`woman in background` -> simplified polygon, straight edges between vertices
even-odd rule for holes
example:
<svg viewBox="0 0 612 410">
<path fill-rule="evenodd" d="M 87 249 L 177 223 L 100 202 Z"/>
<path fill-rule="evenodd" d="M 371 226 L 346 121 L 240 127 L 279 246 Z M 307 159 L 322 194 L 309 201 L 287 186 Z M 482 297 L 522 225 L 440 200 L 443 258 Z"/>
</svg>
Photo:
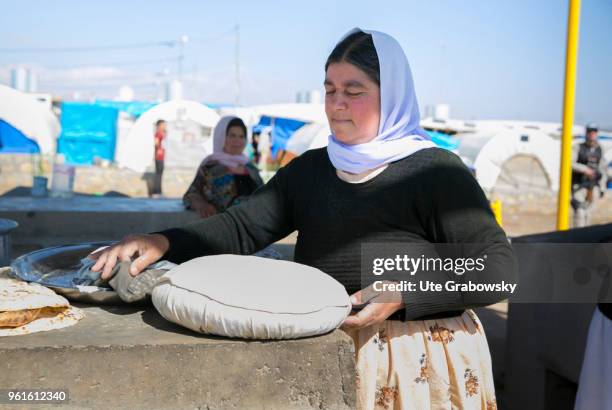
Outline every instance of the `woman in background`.
<svg viewBox="0 0 612 410">
<path fill-rule="evenodd" d="M 206 218 L 220 212 L 242 201 L 252 194 L 263 182 L 255 165 L 243 154 L 247 141 L 247 130 L 245 124 L 240 118 L 228 116 L 221 118 L 214 131 L 213 153 L 204 159 L 198 169 L 195 178 L 184 195 L 183 201 L 186 208 L 196 211 L 201 217 Z"/>
</svg>

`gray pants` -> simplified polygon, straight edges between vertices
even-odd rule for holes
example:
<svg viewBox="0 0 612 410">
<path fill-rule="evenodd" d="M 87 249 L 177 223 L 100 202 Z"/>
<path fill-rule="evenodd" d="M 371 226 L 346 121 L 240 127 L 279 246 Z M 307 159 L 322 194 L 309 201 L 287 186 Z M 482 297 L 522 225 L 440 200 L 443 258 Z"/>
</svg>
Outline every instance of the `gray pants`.
<svg viewBox="0 0 612 410">
<path fill-rule="evenodd" d="M 595 186 L 590 192 L 586 187 L 574 186 L 572 189 L 572 207 L 574 211 L 574 227 L 583 227 L 588 226 L 591 222 L 591 215 L 593 207 L 600 197 L 600 190 L 599 186 Z"/>
</svg>

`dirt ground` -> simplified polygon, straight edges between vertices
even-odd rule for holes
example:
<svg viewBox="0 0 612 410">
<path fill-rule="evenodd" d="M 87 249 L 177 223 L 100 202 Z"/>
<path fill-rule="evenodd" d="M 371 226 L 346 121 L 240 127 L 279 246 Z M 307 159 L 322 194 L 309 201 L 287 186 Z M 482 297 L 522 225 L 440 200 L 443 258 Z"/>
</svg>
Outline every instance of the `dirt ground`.
<svg viewBox="0 0 612 410">
<path fill-rule="evenodd" d="M 512 198 L 500 198 L 502 201 L 502 224 L 504 229 L 509 236 L 516 236 L 553 231 L 556 230 L 557 204 L 557 197 L 541 197 L 539 198 L 528 198 L 523 200 L 519 203 L 513 203 Z M 612 191 L 609 189 L 604 197 L 593 205 L 591 224 L 599 224 L 612 223 Z M 570 227 L 572 226 L 573 212 L 570 207 Z"/>
</svg>

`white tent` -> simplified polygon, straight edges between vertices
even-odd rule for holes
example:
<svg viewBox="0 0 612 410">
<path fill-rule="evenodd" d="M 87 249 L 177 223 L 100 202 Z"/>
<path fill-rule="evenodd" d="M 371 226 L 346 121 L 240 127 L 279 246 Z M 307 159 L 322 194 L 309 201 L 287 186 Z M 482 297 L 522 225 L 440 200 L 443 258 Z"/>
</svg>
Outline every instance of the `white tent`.
<svg viewBox="0 0 612 410">
<path fill-rule="evenodd" d="M 230 106 L 226 107 L 221 107 L 216 109 L 216 110 L 220 117 L 229 116 L 235 116 L 241 118 L 247 126 L 248 128 L 253 125 L 257 124 L 259 120 L 259 114 L 250 107 L 239 107 Z"/>
<path fill-rule="evenodd" d="M 484 190 L 490 192 L 495 186 L 504 168 L 511 160 L 522 157 L 532 161 L 522 163 L 530 166 L 513 167 L 511 176 L 515 185 L 528 184 L 536 177 L 537 172 L 543 173 L 546 179 L 547 190 L 558 191 L 559 183 L 560 150 L 559 141 L 551 137 L 543 131 L 531 129 L 508 129 L 492 133 L 460 134 L 459 154 L 466 163 L 474 168 L 477 180 Z"/>
<path fill-rule="evenodd" d="M 267 116 L 277 118 L 285 118 L 308 122 L 313 122 L 326 123 L 327 119 L 325 112 L 324 104 L 304 103 L 288 103 L 284 104 L 275 104 L 250 107 L 253 112 L 260 117 L 263 116 Z"/>
<path fill-rule="evenodd" d="M 275 104 L 245 107 L 222 107 L 216 110 L 220 116 L 232 115 L 240 117 L 245 123 L 250 132 L 253 126 L 259 123 L 262 116 L 266 116 L 276 118 L 285 118 L 303 121 L 308 123 L 313 122 L 324 124 L 327 123 L 324 106 L 323 104 L 300 103 L 287 103 L 283 104 Z"/>
<path fill-rule="evenodd" d="M 186 123 L 192 128 L 192 124 L 197 124 L 211 132 L 219 120 L 219 115 L 213 110 L 198 102 L 185 100 L 172 100 L 155 106 L 141 115 L 132 128 L 127 136 L 118 143 L 116 154 L 116 159 L 119 165 L 139 172 L 143 172 L 152 167 L 154 156 L 154 142 L 155 124 L 160 118 L 170 123 Z M 201 159 L 212 151 L 212 138 L 208 138 L 200 153 L 189 152 Z"/>
<path fill-rule="evenodd" d="M 533 130 L 540 131 L 554 138 L 560 138 L 562 130 L 562 124 L 552 122 L 530 121 L 502 120 L 476 120 L 478 121 L 471 121 L 479 132 L 490 132 L 499 131 L 503 129 L 526 130 Z M 580 125 L 574 125 L 572 128 L 572 135 L 579 135 L 584 133 L 584 127 Z"/>
<path fill-rule="evenodd" d="M 243 120 L 247 128 L 247 138 L 249 144 L 252 139 L 252 130 L 253 126 L 257 124 L 260 119 L 260 115 L 251 108 L 249 107 L 241 107 L 230 106 L 226 107 L 221 107 L 216 110 L 220 117 L 231 116 L 235 116 Z"/>
<path fill-rule="evenodd" d="M 298 156 L 309 150 L 327 146 L 328 142 L 328 138 L 331 133 L 330 129 L 327 123 L 323 124 L 319 123 L 312 123 L 305 125 L 296 131 L 290 138 L 287 143 L 285 150 Z"/>
<path fill-rule="evenodd" d="M 39 146 L 41 153 L 46 154 L 55 153 L 56 139 L 60 133 L 61 128 L 58 120 L 51 110 L 44 104 L 38 101 L 35 97 L 6 86 L 0 85 L 0 118 L 9 124 L 29 138 L 37 142 Z"/>
<path fill-rule="evenodd" d="M 321 124 L 327 124 L 327 118 L 325 112 L 324 104 L 304 103 L 286 103 L 282 104 L 275 104 L 246 107 L 224 107 L 217 110 L 221 116 L 230 115 L 235 115 L 241 118 L 247 126 L 250 141 L 253 126 L 257 125 L 263 116 L 274 118 L 283 118 L 296 120 L 308 123 L 297 130 L 289 139 L 288 143 L 296 138 L 296 133 L 299 137 L 294 141 L 295 147 L 291 149 L 305 150 L 309 149 L 304 147 L 314 141 L 310 141 L 318 131 Z M 259 149 L 262 153 L 262 162 L 266 163 L 266 156 L 269 150 L 269 128 L 268 132 L 264 132 L 260 138 L 260 142 Z M 297 153 L 289 152 L 284 157 L 284 161 L 294 158 L 303 152 Z M 316 142 L 317 147 L 326 145 L 328 133 L 324 138 L 326 144 L 320 145 L 321 136 Z M 291 151 L 286 146 L 285 151 Z"/>
<path fill-rule="evenodd" d="M 556 138 L 560 138 L 562 128 L 560 123 L 533 121 L 501 120 L 473 120 L 451 119 L 438 119 L 431 117 L 421 118 L 420 125 L 423 128 L 450 133 L 465 133 L 470 132 L 483 134 L 484 133 L 491 134 L 505 130 L 533 130 L 542 132 Z M 584 133 L 584 127 L 579 125 L 572 126 L 572 135 L 579 135 Z"/>
</svg>

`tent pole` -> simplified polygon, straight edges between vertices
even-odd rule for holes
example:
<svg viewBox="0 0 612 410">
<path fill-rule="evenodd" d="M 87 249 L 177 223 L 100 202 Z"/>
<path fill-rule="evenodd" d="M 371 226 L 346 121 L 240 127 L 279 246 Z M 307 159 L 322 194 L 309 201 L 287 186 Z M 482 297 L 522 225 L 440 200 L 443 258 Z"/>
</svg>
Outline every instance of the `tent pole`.
<svg viewBox="0 0 612 410">
<path fill-rule="evenodd" d="M 571 188 L 572 134 L 574 118 L 575 92 L 578 44 L 579 32 L 580 0 L 569 0 L 569 9 L 567 35 L 565 76 L 563 110 L 563 127 L 561 143 L 561 167 L 560 172 L 558 201 L 557 224 L 557 230 L 567 230 L 569 227 L 569 209 Z"/>
</svg>

